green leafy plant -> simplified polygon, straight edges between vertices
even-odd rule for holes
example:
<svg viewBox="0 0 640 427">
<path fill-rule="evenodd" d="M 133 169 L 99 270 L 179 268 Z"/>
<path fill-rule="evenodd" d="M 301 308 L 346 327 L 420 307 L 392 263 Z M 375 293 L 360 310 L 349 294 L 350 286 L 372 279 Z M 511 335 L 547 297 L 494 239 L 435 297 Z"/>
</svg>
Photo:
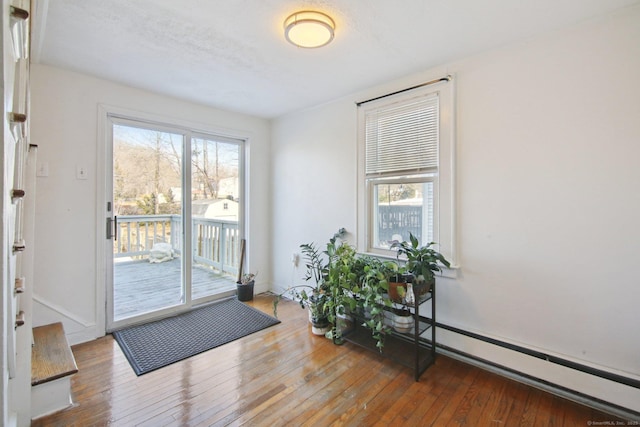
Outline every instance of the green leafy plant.
<svg viewBox="0 0 640 427">
<path fill-rule="evenodd" d="M 326 251 L 321 251 L 319 247 L 314 243 L 309 243 L 300 245 L 302 255 L 306 270 L 304 277 L 305 282 L 309 282 L 310 284 L 295 285 L 290 287 L 276 297 L 273 302 L 273 315 L 277 317 L 277 308 L 280 300 L 287 293 L 297 300 L 302 308 L 309 308 L 312 318 L 319 320 L 329 318 L 329 308 L 327 304 L 331 299 L 330 287 L 327 281 L 332 258 L 335 251 L 336 241 L 347 232 L 341 227 L 328 242 Z"/>
<path fill-rule="evenodd" d="M 314 243 L 300 245 L 306 271 L 304 275 L 305 284 L 292 286 L 276 297 L 273 304 L 276 317 L 278 302 L 285 293 L 289 293 L 300 303 L 301 307 L 310 309 L 312 318 L 325 319 L 333 325 L 326 336 L 338 344 L 343 343 L 342 332 L 338 324 L 338 317 L 350 313 L 361 319 L 362 325 L 370 330 L 379 351 L 383 350 L 385 337 L 392 329 L 385 324 L 385 312 L 393 308 L 393 304 L 388 295 L 390 278 L 409 272 L 414 276 L 413 282 L 433 280 L 434 271 L 440 271 L 440 263 L 448 267 L 449 263 L 441 254 L 431 248 L 432 243 L 421 248 L 417 239 L 411 234 L 411 242 L 398 243 L 394 245 L 398 250 L 398 256 L 406 254 L 407 262 L 402 268 L 399 263 L 381 260 L 372 256 L 358 254 L 355 248 L 341 239 L 346 231 L 340 228 L 328 242 L 323 251 Z M 406 289 L 402 288 L 402 298 Z"/>
<path fill-rule="evenodd" d="M 376 342 L 376 347 L 382 352 L 385 337 L 390 330 L 385 323 L 385 307 L 388 308 L 392 306 L 392 302 L 387 296 L 389 285 L 389 277 L 397 272 L 398 268 L 397 264 L 389 261 L 385 261 L 366 255 L 362 255 L 356 264 L 356 274 L 359 280 L 359 284 L 356 289 L 353 289 L 357 314 L 363 318 L 363 325 L 371 330 L 372 336 Z"/>
<path fill-rule="evenodd" d="M 326 252 L 329 259 L 329 264 L 327 270 L 327 284 L 329 288 L 330 299 L 329 297 L 326 307 L 329 320 L 332 324 L 331 331 L 326 335 L 337 344 L 342 344 L 342 332 L 338 324 L 338 316 L 345 314 L 345 306 L 355 306 L 352 291 L 353 286 L 356 282 L 356 276 L 353 268 L 356 258 L 356 251 L 354 247 L 344 242 L 338 244 L 334 241 L 329 241 Z"/>
<path fill-rule="evenodd" d="M 441 265 L 450 267 L 450 264 L 441 253 L 431 247 L 437 243 L 431 242 L 421 247 L 417 238 L 412 234 L 410 234 L 410 242 L 397 242 L 392 245 L 392 249 L 397 249 L 397 256 L 405 255 L 407 260 L 405 267 L 414 277 L 413 282 L 417 285 L 434 283 L 435 278 L 435 272 L 442 272 Z"/>
</svg>

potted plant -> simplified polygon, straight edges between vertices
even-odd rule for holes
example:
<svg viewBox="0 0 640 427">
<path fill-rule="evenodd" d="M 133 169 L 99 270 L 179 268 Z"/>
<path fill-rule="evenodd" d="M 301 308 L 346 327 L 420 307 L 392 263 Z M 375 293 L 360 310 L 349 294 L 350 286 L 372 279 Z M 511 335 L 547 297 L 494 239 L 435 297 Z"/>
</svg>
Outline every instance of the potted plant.
<svg viewBox="0 0 640 427">
<path fill-rule="evenodd" d="M 287 292 L 300 304 L 301 308 L 308 309 L 309 321 L 312 326 L 312 333 L 316 335 L 325 335 L 330 329 L 329 317 L 327 311 L 327 305 L 328 295 L 322 287 L 316 287 L 309 285 L 297 285 L 289 288 L 282 293 L 276 296 L 273 303 L 273 308 L 274 316 L 277 317 L 277 307 L 280 300 Z"/>
<path fill-rule="evenodd" d="M 435 242 L 431 242 L 424 246 L 420 246 L 418 240 L 414 235 L 410 233 L 410 242 L 395 242 L 391 247 L 397 250 L 397 256 L 406 255 L 405 269 L 413 275 L 413 289 L 417 296 L 422 295 L 430 291 L 435 281 L 435 273 L 442 271 L 441 264 L 450 268 L 450 264 L 441 253 L 432 248 Z"/>
<path fill-rule="evenodd" d="M 389 281 L 389 277 L 397 271 L 397 266 L 394 262 L 384 261 L 368 256 L 362 256 L 364 263 L 362 270 L 361 284 L 357 294 L 357 306 L 361 316 L 364 316 L 364 326 L 370 329 L 373 337 L 376 341 L 376 347 L 382 352 L 384 345 L 384 339 L 390 328 L 385 323 L 385 308 L 390 308 L 394 304 L 388 297 Z"/>
<path fill-rule="evenodd" d="M 400 306 L 392 308 L 392 326 L 398 333 L 410 333 L 414 327 L 414 320 L 411 312 L 408 308 L 409 302 L 409 296 L 404 287 L 399 287 L 398 289 L 402 302 Z M 411 287 L 411 284 L 407 285 Z"/>
<path fill-rule="evenodd" d="M 333 325 L 327 336 L 337 344 L 342 344 L 342 331 L 348 329 L 352 321 L 350 318 L 350 312 L 351 308 L 355 308 L 355 301 L 353 297 L 357 282 L 354 268 L 356 257 L 356 251 L 354 247 L 343 241 L 337 242 L 337 235 L 330 239 L 325 252 L 328 260 L 326 273 L 326 282 L 328 286 L 329 294 L 326 306 L 328 319 Z"/>
<path fill-rule="evenodd" d="M 330 310 L 335 305 L 328 280 L 329 270 L 332 260 L 335 256 L 336 241 L 347 231 L 342 227 L 330 240 L 327 246 L 327 251 L 322 252 L 314 243 L 300 245 L 306 268 L 304 279 L 312 284 L 297 285 L 290 287 L 282 293 L 276 296 L 273 303 L 274 316 L 277 316 L 277 305 L 284 294 L 288 293 L 301 304 L 301 308 L 309 308 L 309 318 L 312 325 L 312 332 L 317 335 L 323 335 L 329 331 L 331 322 L 335 323 L 335 311 Z"/>
<path fill-rule="evenodd" d="M 309 296 L 306 305 L 309 311 L 309 320 L 312 326 L 312 333 L 315 335 L 324 335 L 331 330 L 331 325 L 326 307 L 327 303 L 327 294 L 315 294 Z"/>
<path fill-rule="evenodd" d="M 398 288 L 402 288 L 406 292 L 407 288 L 407 284 L 411 282 L 412 278 L 411 274 L 406 273 L 406 270 L 404 266 L 398 267 L 396 263 L 396 271 L 392 273 L 389 279 L 389 286 L 388 295 L 391 300 L 395 302 L 402 302 L 402 291 Z"/>
<path fill-rule="evenodd" d="M 254 290 L 255 278 L 257 274 L 252 273 L 242 274 L 240 281 L 237 284 L 237 297 L 239 301 L 251 301 L 253 298 Z"/>
</svg>

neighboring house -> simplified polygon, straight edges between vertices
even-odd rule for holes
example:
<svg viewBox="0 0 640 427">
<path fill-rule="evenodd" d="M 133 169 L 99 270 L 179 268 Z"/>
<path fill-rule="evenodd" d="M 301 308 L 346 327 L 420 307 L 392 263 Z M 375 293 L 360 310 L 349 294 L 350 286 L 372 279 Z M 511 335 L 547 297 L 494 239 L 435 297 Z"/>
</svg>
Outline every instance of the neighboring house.
<svg viewBox="0 0 640 427">
<path fill-rule="evenodd" d="M 238 202 L 227 199 L 207 199 L 203 200 L 197 200 L 192 203 L 192 216 L 197 217 L 201 217 L 209 219 L 217 219 L 232 220 L 236 221 L 238 218 L 239 209 Z"/>
</svg>

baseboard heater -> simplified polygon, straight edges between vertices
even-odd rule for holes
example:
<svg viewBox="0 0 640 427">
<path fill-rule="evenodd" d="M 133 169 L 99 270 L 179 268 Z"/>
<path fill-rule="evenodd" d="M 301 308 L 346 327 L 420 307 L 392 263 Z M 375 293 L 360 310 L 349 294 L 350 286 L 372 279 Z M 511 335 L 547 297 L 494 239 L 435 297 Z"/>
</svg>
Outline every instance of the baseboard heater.
<svg viewBox="0 0 640 427">
<path fill-rule="evenodd" d="M 440 353 L 460 356 L 471 363 L 476 362 L 494 370 L 498 370 L 510 377 L 539 387 L 567 398 L 609 413 L 628 419 L 640 420 L 640 413 L 587 395 L 546 381 L 504 366 L 472 355 L 441 344 L 437 342 L 436 346 Z M 494 345 L 582 372 L 635 388 L 640 389 L 640 381 L 571 361 L 524 347 L 485 336 L 441 323 L 436 322 L 436 327 Z"/>
</svg>

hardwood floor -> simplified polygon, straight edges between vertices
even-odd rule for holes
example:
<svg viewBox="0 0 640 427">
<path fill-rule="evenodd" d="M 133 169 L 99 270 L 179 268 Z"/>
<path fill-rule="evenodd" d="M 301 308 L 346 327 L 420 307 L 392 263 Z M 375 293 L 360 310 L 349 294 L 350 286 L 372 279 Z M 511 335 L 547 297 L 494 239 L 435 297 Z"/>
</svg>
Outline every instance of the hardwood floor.
<svg viewBox="0 0 640 427">
<path fill-rule="evenodd" d="M 587 426 L 589 422 L 617 421 L 616 418 L 441 355 L 416 383 L 410 370 L 350 344 L 335 346 L 327 339 L 311 335 L 306 312 L 292 301 L 282 301 L 278 312 L 283 323 L 137 378 L 116 342 L 109 336 L 72 347 L 80 371 L 72 378 L 74 407 L 33 421 L 32 426 L 215 426 L 222 425 L 279 426 L 318 426 L 335 425 L 358 426 L 441 426 L 458 425 L 481 426 Z M 271 296 L 259 295 L 251 304 L 271 315 Z"/>
</svg>

